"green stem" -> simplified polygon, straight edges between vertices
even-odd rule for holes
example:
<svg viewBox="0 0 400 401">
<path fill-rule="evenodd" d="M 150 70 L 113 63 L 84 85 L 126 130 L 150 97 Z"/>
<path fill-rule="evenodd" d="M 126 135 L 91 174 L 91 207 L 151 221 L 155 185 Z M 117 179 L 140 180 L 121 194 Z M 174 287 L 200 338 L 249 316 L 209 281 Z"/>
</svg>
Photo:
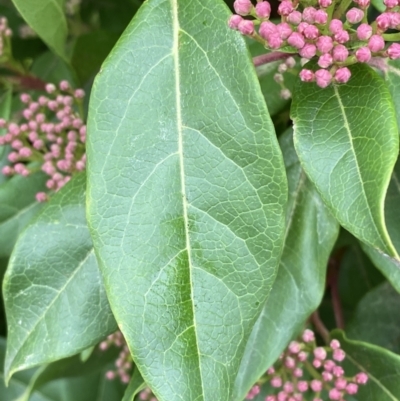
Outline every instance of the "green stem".
<svg viewBox="0 0 400 401">
<path fill-rule="evenodd" d="M 383 34 L 382 36 L 385 41 L 400 41 L 400 32 L 392 34 Z"/>
<path fill-rule="evenodd" d="M 333 18 L 337 19 L 341 19 L 344 14 L 345 13 L 352 2 L 352 0 L 342 0 L 333 15 Z"/>
</svg>

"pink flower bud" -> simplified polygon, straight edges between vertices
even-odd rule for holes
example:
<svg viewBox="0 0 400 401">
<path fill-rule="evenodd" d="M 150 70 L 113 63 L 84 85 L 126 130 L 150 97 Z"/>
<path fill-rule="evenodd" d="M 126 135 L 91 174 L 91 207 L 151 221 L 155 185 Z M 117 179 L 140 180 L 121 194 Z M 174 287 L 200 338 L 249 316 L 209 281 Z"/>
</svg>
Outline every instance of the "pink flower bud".
<svg viewBox="0 0 400 401">
<path fill-rule="evenodd" d="M 268 40 L 268 38 L 272 35 L 278 35 L 278 32 L 275 24 L 269 21 L 266 21 L 261 23 L 259 31 L 260 36 L 265 39 Z"/>
<path fill-rule="evenodd" d="M 54 84 L 48 83 L 50 84 L 46 84 L 45 89 L 47 93 L 51 94 L 56 90 L 56 86 Z"/>
<path fill-rule="evenodd" d="M 346 13 L 346 17 L 349 23 L 353 24 L 357 24 L 358 23 L 362 20 L 364 16 L 364 12 L 361 10 L 357 8 L 352 8 Z"/>
<path fill-rule="evenodd" d="M 341 349 L 335 349 L 333 353 L 333 359 L 337 361 L 342 361 L 344 360 L 346 355 L 344 351 Z M 346 80 L 345 82 L 347 82 Z"/>
<path fill-rule="evenodd" d="M 232 29 L 238 29 L 239 23 L 244 19 L 239 15 L 235 14 L 231 16 L 228 22 L 228 26 Z"/>
<path fill-rule="evenodd" d="M 277 29 L 277 30 L 281 39 L 285 40 L 290 36 L 292 32 L 292 28 L 291 27 L 288 23 L 283 22 L 276 25 Z"/>
<path fill-rule="evenodd" d="M 270 35 L 267 41 L 270 48 L 273 49 L 279 49 L 282 45 L 283 43 L 283 39 L 278 35 L 280 34 L 273 34 L 271 35 Z"/>
<path fill-rule="evenodd" d="M 334 61 L 338 62 L 342 62 L 346 60 L 349 54 L 348 49 L 343 45 L 339 44 L 334 47 L 332 52 L 333 58 Z"/>
<path fill-rule="evenodd" d="M 20 97 L 21 101 L 21 102 L 25 103 L 29 103 L 31 100 L 31 96 L 29 94 L 23 93 L 23 95 L 22 93 Z"/>
<path fill-rule="evenodd" d="M 19 157 L 18 153 L 14 152 L 10 152 L 12 153 L 9 153 L 7 157 L 10 162 L 15 163 L 19 158 Z"/>
<path fill-rule="evenodd" d="M 368 380 L 368 375 L 362 371 L 355 376 L 355 382 L 358 384 L 366 384 Z"/>
<path fill-rule="evenodd" d="M 319 57 L 318 64 L 321 68 L 327 68 L 332 65 L 333 59 L 330 53 L 325 53 Z"/>
<path fill-rule="evenodd" d="M 328 86 L 331 83 L 332 77 L 328 70 L 322 69 L 315 71 L 315 76 L 317 85 L 322 88 L 324 88 Z M 321 356 L 323 355 L 321 351 L 317 351 L 317 354 Z M 317 358 L 320 359 L 325 359 L 323 358 Z M 314 353 L 315 355 L 315 351 L 314 349 Z M 316 350 L 318 349 L 317 347 Z"/>
<path fill-rule="evenodd" d="M 347 394 L 353 395 L 357 393 L 358 392 L 358 388 L 357 384 L 351 383 L 346 386 L 346 390 Z"/>
<path fill-rule="evenodd" d="M 244 35 L 249 35 L 253 34 L 254 30 L 254 22 L 250 20 L 244 20 L 244 19 L 239 23 L 238 28 L 239 32 L 243 34 Z"/>
<path fill-rule="evenodd" d="M 372 52 L 378 52 L 382 50 L 385 46 L 385 42 L 383 38 L 379 35 L 375 35 L 377 34 L 373 35 L 372 35 L 368 43 L 368 47 L 371 51 Z"/>
<path fill-rule="evenodd" d="M 263 1 L 258 3 L 257 3 L 255 8 L 257 17 L 261 19 L 268 18 L 269 18 L 271 11 L 271 7 L 269 2 L 267 1 Z"/>
<path fill-rule="evenodd" d="M 67 82 L 69 81 L 64 80 L 60 82 L 59 87 L 62 91 L 67 91 L 70 87 L 69 83 Z"/>
<path fill-rule="evenodd" d="M 387 6 L 385 7 L 392 8 L 393 8 L 397 6 L 398 5 L 398 1 L 396 0 L 383 0 L 383 3 Z"/>
<path fill-rule="evenodd" d="M 20 163 L 16 163 L 18 164 L 15 164 L 14 169 L 16 173 L 21 175 L 23 176 L 27 176 L 29 175 L 29 171 L 24 164 Z"/>
<path fill-rule="evenodd" d="M 306 381 L 299 381 L 297 384 L 297 389 L 301 392 L 306 392 L 308 389 L 308 382 Z"/>
<path fill-rule="evenodd" d="M 293 376 L 299 378 L 303 376 L 303 370 L 300 368 L 295 368 L 293 371 Z"/>
<path fill-rule="evenodd" d="M 355 54 L 358 62 L 368 62 L 371 58 L 371 52 L 369 48 L 367 47 L 362 47 L 358 49 Z"/>
<path fill-rule="evenodd" d="M 306 7 L 303 11 L 303 21 L 308 22 L 306 23 L 312 24 L 315 22 L 314 17 L 315 14 L 317 10 L 313 7 Z"/>
<path fill-rule="evenodd" d="M 341 377 L 342 378 L 338 378 L 335 382 L 335 387 L 339 390 L 343 390 L 345 389 L 347 384 L 347 380 L 346 379 Z"/>
<path fill-rule="evenodd" d="M 329 29 L 332 34 L 335 34 L 343 30 L 343 24 L 341 20 L 336 19 L 332 19 L 329 26 Z"/>
<path fill-rule="evenodd" d="M 362 40 L 366 40 L 370 38 L 372 34 L 372 27 L 369 25 L 365 23 L 364 23 L 360 25 L 359 26 L 357 29 L 357 35 L 358 39 Z"/>
<path fill-rule="evenodd" d="M 390 25 L 389 27 L 393 29 L 397 28 L 400 24 L 400 13 L 396 12 L 391 12 L 390 14 L 389 12 L 390 18 Z"/>
<path fill-rule="evenodd" d="M 271 386 L 275 388 L 278 388 L 282 386 L 282 378 L 278 376 L 274 377 L 273 377 L 270 382 Z"/>
<path fill-rule="evenodd" d="M 316 24 L 320 24 L 323 25 L 327 23 L 328 15 L 325 11 L 320 9 L 321 10 L 316 11 L 316 12 L 314 15 L 314 20 Z"/>
<path fill-rule="evenodd" d="M 332 370 L 336 365 L 334 361 L 330 360 L 326 360 L 324 363 L 324 368 L 326 371 L 331 372 Z"/>
<path fill-rule="evenodd" d="M 322 365 L 322 364 L 321 360 L 317 359 L 314 359 L 312 364 L 314 364 L 312 365 L 316 368 L 320 368 Z"/>
<path fill-rule="evenodd" d="M 387 54 L 390 59 L 396 59 L 400 58 L 400 44 L 396 43 L 392 43 L 387 50 Z"/>
<path fill-rule="evenodd" d="M 32 118 L 33 114 L 34 113 L 30 110 L 28 109 L 24 109 L 26 110 L 23 110 L 22 114 L 25 119 L 28 120 Z"/>
<path fill-rule="evenodd" d="M 302 20 L 302 16 L 301 12 L 294 10 L 296 11 L 292 11 L 287 17 L 287 22 L 294 25 L 299 25 Z"/>
<path fill-rule="evenodd" d="M 303 34 L 305 29 L 310 25 L 310 24 L 306 22 L 301 22 L 298 26 L 297 28 L 297 32 Z"/>
<path fill-rule="evenodd" d="M 300 352 L 300 345 L 297 341 L 293 341 L 289 344 L 288 349 L 288 351 L 293 354 L 298 354 L 296 353 Z"/>
<path fill-rule="evenodd" d="M 379 30 L 383 32 L 387 30 L 391 24 L 391 19 L 389 13 L 381 13 L 376 19 L 377 26 Z"/>
<path fill-rule="evenodd" d="M 355 0 L 353 1 L 361 7 L 361 8 L 366 9 L 370 4 L 370 0 Z"/>
<path fill-rule="evenodd" d="M 320 7 L 326 8 L 330 6 L 332 4 L 332 0 L 318 0 Z"/>
<path fill-rule="evenodd" d="M 337 68 L 335 75 L 335 81 L 339 83 L 340 84 L 345 84 L 350 79 L 351 75 L 351 74 L 350 70 L 347 67 Z M 334 352 L 340 351 L 344 352 L 344 351 L 336 349 Z"/>
<path fill-rule="evenodd" d="M 16 149 L 17 150 L 21 149 L 23 147 L 23 143 L 20 140 L 16 139 L 18 140 L 13 140 L 11 144 L 12 148 Z"/>
<path fill-rule="evenodd" d="M 325 382 L 328 382 L 333 380 L 333 375 L 331 373 L 324 371 L 322 373 L 322 377 Z"/>
<path fill-rule="evenodd" d="M 296 365 L 295 360 L 291 357 L 287 357 L 285 358 L 285 362 L 284 364 L 286 368 L 290 369 L 294 369 L 295 365 Z"/>
<path fill-rule="evenodd" d="M 302 337 L 303 341 L 306 343 L 307 343 L 311 342 L 315 340 L 315 337 L 314 332 L 308 329 L 307 329 L 303 332 Z M 308 70 L 302 70 L 305 71 L 310 71 Z M 320 39 L 322 38 L 324 37 L 320 37 Z"/>
<path fill-rule="evenodd" d="M 300 56 L 304 58 L 310 59 L 316 55 L 316 50 L 317 52 L 316 46 L 312 44 L 305 44 L 305 46 L 301 49 L 299 51 Z"/>
<path fill-rule="evenodd" d="M 315 358 L 319 359 L 320 360 L 325 360 L 327 356 L 327 354 L 326 350 L 322 347 L 318 347 L 314 349 L 314 354 Z"/>
<path fill-rule="evenodd" d="M 302 69 L 299 74 L 300 78 L 303 82 L 313 82 L 314 80 L 314 72 L 310 70 L 306 69 Z"/>
<path fill-rule="evenodd" d="M 305 46 L 305 41 L 303 35 L 297 32 L 293 32 L 289 37 L 287 40 L 288 44 L 298 49 L 300 49 Z"/>
<path fill-rule="evenodd" d="M 336 41 L 342 44 L 348 42 L 350 39 L 349 33 L 345 30 L 343 30 L 338 32 L 334 35 L 335 42 Z"/>
<path fill-rule="evenodd" d="M 304 362 L 307 358 L 307 353 L 303 351 L 301 351 L 297 356 L 297 357 L 300 362 Z M 309 70 L 303 69 L 302 71 L 307 71 L 312 73 L 312 77 L 311 81 L 313 81 L 314 77 L 314 73 L 313 72 Z M 309 74 L 308 75 L 310 74 L 306 72 L 305 74 Z M 301 71 L 300 73 L 301 76 Z"/>
<path fill-rule="evenodd" d="M 43 202 L 47 201 L 47 194 L 44 192 L 38 192 L 35 197 L 38 202 Z"/>
<path fill-rule="evenodd" d="M 342 367 L 340 366 L 335 366 L 332 370 L 333 375 L 336 377 L 340 377 L 344 375 L 344 371 Z"/>
<path fill-rule="evenodd" d="M 19 150 L 19 155 L 23 158 L 28 158 L 32 155 L 32 151 L 31 149 L 27 147 L 24 147 Z"/>
<path fill-rule="evenodd" d="M 253 6 L 250 0 L 235 0 L 233 5 L 236 13 L 244 16 L 248 15 L 251 11 L 253 7 Z"/>
<path fill-rule="evenodd" d="M 278 13 L 283 16 L 288 16 L 294 9 L 292 2 L 288 0 L 282 0 L 278 7 Z"/>
<path fill-rule="evenodd" d="M 304 30 L 303 35 L 304 35 L 306 39 L 310 39 L 312 40 L 316 39 L 319 35 L 319 31 L 317 27 L 313 25 L 308 25 Z"/>
<path fill-rule="evenodd" d="M 327 36 L 320 36 L 317 40 L 317 41 L 316 45 L 318 50 L 322 53 L 327 53 L 331 51 L 333 47 L 333 41 L 331 37 Z"/>
<path fill-rule="evenodd" d="M 114 371 L 107 371 L 106 374 L 106 378 L 109 380 L 111 380 L 115 379 L 116 375 Z"/>
<path fill-rule="evenodd" d="M 320 392 L 322 390 L 323 386 L 322 382 L 319 380 L 313 379 L 310 384 L 311 389 L 315 392 Z"/>
<path fill-rule="evenodd" d="M 3 175 L 8 176 L 12 175 L 14 172 L 15 171 L 11 168 L 13 167 L 8 166 L 4 166 L 1 171 Z"/>
<path fill-rule="evenodd" d="M 289 382 L 285 382 L 284 386 L 283 387 L 284 391 L 287 393 L 292 393 L 294 389 L 294 387 L 293 383 Z"/>
<path fill-rule="evenodd" d="M 329 396 L 330 400 L 339 400 L 343 397 L 341 397 L 341 393 L 338 389 L 334 388 L 329 391 Z"/>
</svg>

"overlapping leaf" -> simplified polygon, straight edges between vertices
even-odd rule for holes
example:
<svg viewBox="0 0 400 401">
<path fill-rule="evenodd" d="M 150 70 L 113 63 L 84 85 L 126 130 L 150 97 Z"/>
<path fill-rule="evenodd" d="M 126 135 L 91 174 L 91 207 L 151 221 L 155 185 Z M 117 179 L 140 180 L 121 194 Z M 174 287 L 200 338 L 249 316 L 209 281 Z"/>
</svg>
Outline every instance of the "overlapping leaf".
<svg viewBox="0 0 400 401">
<path fill-rule="evenodd" d="M 286 192 L 284 168 L 272 125 L 243 39 L 227 27 L 228 10 L 221 0 L 150 0 L 144 4 L 103 66 L 93 88 L 88 127 L 88 217 L 112 309 L 142 374 L 161 401 L 188 400 L 229 400 L 246 343 L 274 279 L 282 245 Z"/>
<path fill-rule="evenodd" d="M 235 385 L 235 400 L 239 401 L 243 400 L 248 390 L 256 381 L 275 361 L 291 339 L 303 326 L 305 321 L 318 306 L 321 300 L 325 287 L 325 275 L 329 256 L 339 232 L 339 226 L 322 201 L 311 182 L 307 179 L 298 159 L 293 146 L 293 137 L 291 132 L 287 132 L 280 139 L 280 143 L 284 157 L 289 188 L 289 199 L 287 212 L 285 244 L 277 276 L 269 298 L 255 326 L 247 345 L 246 350 Z"/>
<path fill-rule="evenodd" d="M 96 343 L 103 337 L 116 329 L 115 322 L 110 311 L 85 218 L 85 175 L 80 175 L 73 180 L 52 199 L 19 238 L 10 260 L 9 266 L 4 279 L 4 296 L 8 326 L 8 335 L 7 354 L 5 364 L 5 374 L 8 381 L 13 372 L 60 359 L 74 354 Z"/>
<path fill-rule="evenodd" d="M 295 90 L 291 112 L 295 129 L 295 146 L 303 167 L 311 181 L 315 184 L 323 199 L 343 226 L 362 241 L 392 256 L 396 256 L 397 253 L 388 235 L 384 219 L 384 201 L 391 174 L 398 155 L 398 131 L 393 104 L 387 85 L 381 77 L 368 66 L 359 64 L 351 67 L 353 78 L 345 85 L 333 85 L 323 89 L 312 83 L 299 82 Z"/>
</svg>

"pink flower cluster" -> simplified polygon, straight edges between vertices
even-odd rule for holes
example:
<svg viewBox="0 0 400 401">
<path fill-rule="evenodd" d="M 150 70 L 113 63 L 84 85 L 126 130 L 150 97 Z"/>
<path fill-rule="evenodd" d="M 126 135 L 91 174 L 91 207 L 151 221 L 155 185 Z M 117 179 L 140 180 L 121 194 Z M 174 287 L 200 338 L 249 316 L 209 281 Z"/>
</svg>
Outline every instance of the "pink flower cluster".
<svg viewBox="0 0 400 401">
<path fill-rule="evenodd" d="M 12 36 L 12 31 L 8 26 L 8 22 L 7 18 L 1 16 L 0 21 L 0 57 L 4 54 L 5 42 L 6 41 Z"/>
<path fill-rule="evenodd" d="M 399 0 L 383 0 L 387 10 L 378 16 L 373 23 L 369 24 L 367 20 L 367 12 L 371 0 L 353 0 L 356 6 L 349 9 L 343 17 L 344 21 L 337 18 L 332 18 L 328 8 L 334 5 L 334 0 L 319 0 L 316 7 L 308 6 L 304 7 L 296 0 L 281 0 L 277 11 L 281 17 L 281 22 L 277 24 L 270 21 L 271 7 L 269 1 L 260 1 L 254 6 L 250 0 L 235 0 L 234 5 L 236 13 L 229 20 L 230 27 L 263 43 L 267 49 L 297 52 L 304 59 L 309 60 L 316 57 L 319 68 L 316 72 L 309 69 L 303 69 L 300 73 L 300 78 L 305 82 L 315 82 L 322 88 L 327 87 L 331 82 L 345 83 L 350 79 L 351 73 L 347 66 L 359 62 L 364 63 L 369 62 L 372 57 L 387 57 L 391 59 L 400 58 L 400 44 L 394 43 L 388 46 L 386 42 L 391 38 L 383 35 L 389 29 L 400 29 L 400 23 Z M 255 20 L 243 18 L 251 15 Z"/>
<path fill-rule="evenodd" d="M 303 333 L 301 342 L 293 341 L 281 356 L 275 366 L 267 370 L 266 379 L 272 387 L 276 389 L 276 394 L 267 396 L 264 401 L 303 401 L 305 396 L 311 396 L 313 401 L 322 401 L 322 396 L 327 396 L 329 400 L 345 401 L 346 395 L 355 395 L 358 391 L 358 385 L 367 383 L 368 377 L 363 371 L 352 377 L 346 377 L 344 370 L 340 363 L 345 359 L 346 355 L 342 349 L 338 340 L 332 340 L 329 347 L 316 347 L 314 332 L 307 329 Z M 246 396 L 248 400 L 254 399 L 260 390 L 259 385 L 255 385 Z"/>
<path fill-rule="evenodd" d="M 106 337 L 108 338 L 100 343 L 99 348 L 103 351 L 107 350 L 110 346 L 114 346 L 121 349 L 118 357 L 115 362 L 115 369 L 106 372 L 106 379 L 113 380 L 118 376 L 122 383 L 127 383 L 130 381 L 130 377 L 132 368 L 132 358 L 129 349 L 123 336 L 121 332 L 118 331 Z"/>
<path fill-rule="evenodd" d="M 0 128 L 7 130 L 6 134 L 0 137 L 0 146 L 10 145 L 12 151 L 8 154 L 9 165 L 3 167 L 2 174 L 9 176 L 16 174 L 27 176 L 40 164 L 41 170 L 49 176 L 45 186 L 51 191 L 57 191 L 70 180 L 72 173 L 85 169 L 86 161 L 85 149 L 86 133 L 86 126 L 83 120 L 82 111 L 82 100 L 85 94 L 82 89 L 71 90 L 68 81 L 62 81 L 59 85 L 59 89 L 53 84 L 46 84 L 47 97 L 43 95 L 34 100 L 28 93 L 23 93 L 20 98 L 25 105 L 18 122 L 7 122 L 0 118 Z M 47 201 L 47 193 L 41 192 L 36 195 L 37 201 Z"/>
</svg>

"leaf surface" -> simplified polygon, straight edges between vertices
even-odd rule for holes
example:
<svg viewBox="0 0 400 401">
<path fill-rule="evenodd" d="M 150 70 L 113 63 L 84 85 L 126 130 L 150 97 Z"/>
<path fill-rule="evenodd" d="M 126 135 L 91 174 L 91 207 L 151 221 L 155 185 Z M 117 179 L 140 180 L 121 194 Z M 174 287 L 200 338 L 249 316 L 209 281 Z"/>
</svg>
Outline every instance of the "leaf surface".
<svg viewBox="0 0 400 401">
<path fill-rule="evenodd" d="M 384 218 L 384 201 L 391 174 L 398 155 L 398 131 L 393 104 L 387 85 L 377 73 L 365 64 L 351 65 L 352 77 L 346 85 L 333 85 L 323 89 L 312 83 L 304 83 L 299 80 L 294 93 L 291 113 L 294 121 L 295 139 L 295 147 L 305 171 L 320 193 L 322 197 L 342 226 L 362 241 L 392 256 L 396 257 L 397 253 L 388 235 Z"/>
<path fill-rule="evenodd" d="M 66 59 L 65 47 L 68 31 L 67 22 L 63 8 L 64 0 L 11 0 L 21 15 L 28 24 L 49 47 L 57 54 L 64 59 Z"/>
<path fill-rule="evenodd" d="M 3 291 L 7 317 L 9 338 L 5 366 L 5 372 L 7 379 L 16 371 L 57 360 L 75 354 L 100 341 L 105 336 L 117 329 L 110 310 L 94 253 L 93 246 L 85 219 L 85 175 L 79 175 L 52 198 L 39 215 L 28 227 L 20 237 L 12 254 L 4 280 Z"/>
<path fill-rule="evenodd" d="M 323 203 L 313 185 L 307 178 L 301 167 L 293 145 L 293 136 L 291 130 L 280 136 L 280 143 L 284 158 L 288 180 L 289 192 L 289 199 L 287 211 L 285 242 L 277 277 L 273 285 L 271 293 L 257 322 L 252 331 L 235 385 L 235 400 L 239 401 L 243 400 L 249 389 L 258 379 L 276 360 L 292 338 L 302 329 L 305 321 L 314 310 L 318 307 L 325 289 L 325 278 L 328 258 L 339 232 L 339 225 Z"/>
<path fill-rule="evenodd" d="M 242 37 L 227 27 L 230 12 L 221 0 L 150 0 L 143 5 L 103 66 L 92 91 L 88 128 L 88 219 L 111 306 L 141 373 L 160 401 L 191 400 L 229 400 L 232 395 L 233 385 L 248 337 L 266 299 L 275 276 L 282 245 L 287 187 L 282 159 L 272 124 Z"/>
</svg>

